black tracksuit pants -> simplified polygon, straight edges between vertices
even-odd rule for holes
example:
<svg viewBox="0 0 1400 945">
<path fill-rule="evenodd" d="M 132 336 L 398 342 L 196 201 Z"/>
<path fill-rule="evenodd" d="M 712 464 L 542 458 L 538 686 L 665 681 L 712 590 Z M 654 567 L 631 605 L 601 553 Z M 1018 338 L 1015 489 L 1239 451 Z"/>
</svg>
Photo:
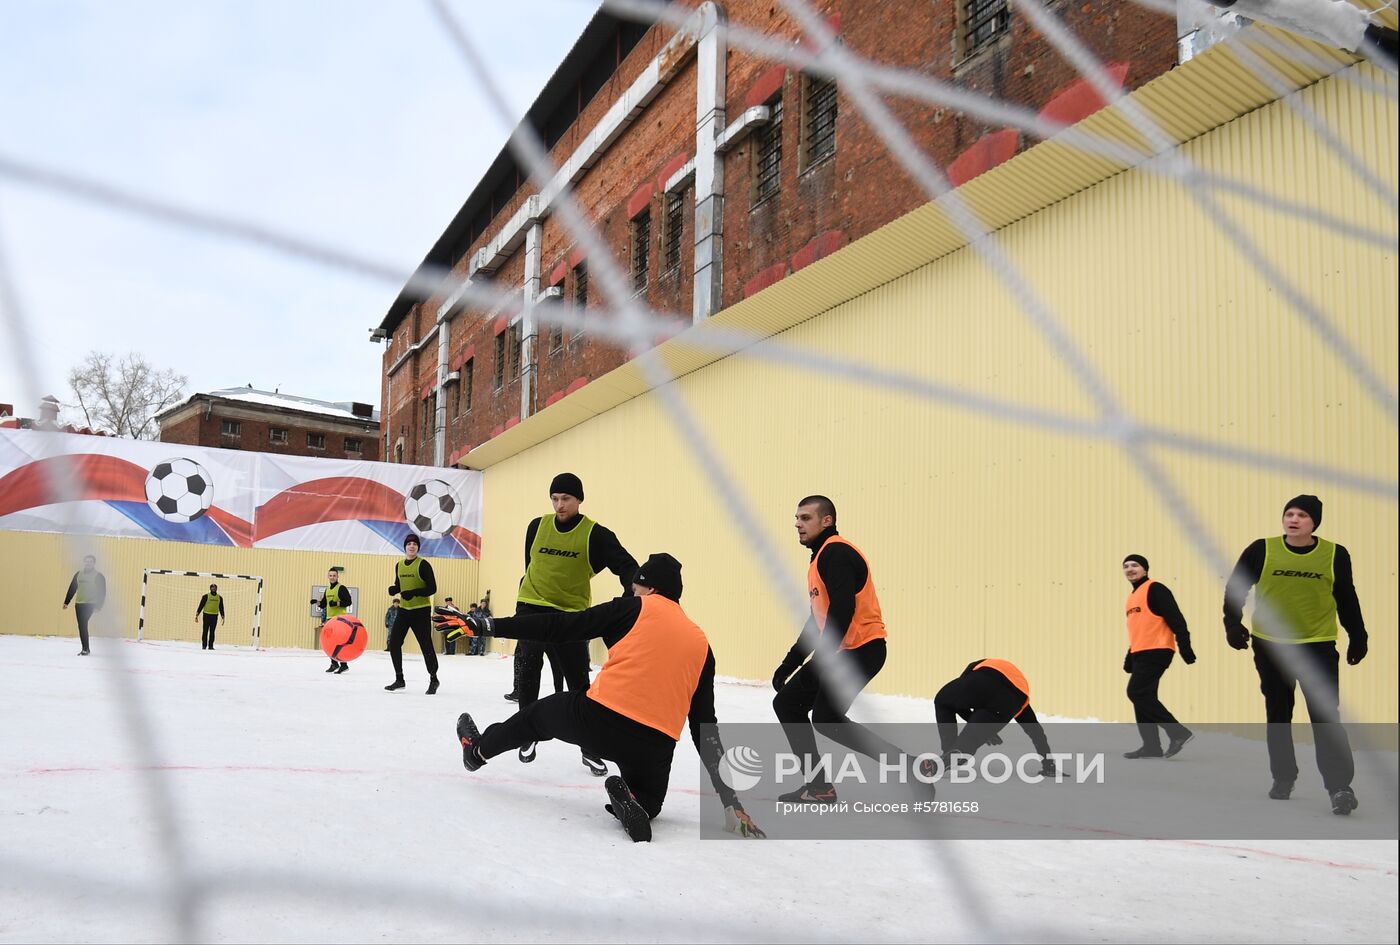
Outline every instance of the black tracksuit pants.
<svg viewBox="0 0 1400 945">
<path fill-rule="evenodd" d="M 411 629 L 422 652 L 426 668 L 430 676 L 437 676 L 438 660 L 432 637 L 431 607 L 409 609 L 401 608 L 395 620 L 389 639 L 389 649 L 396 679 L 403 679 L 402 650 L 403 644 Z"/>
<path fill-rule="evenodd" d="M 202 648 L 213 648 L 215 637 L 215 633 L 219 616 L 218 614 L 211 614 L 205 613 L 202 619 Z"/>
<path fill-rule="evenodd" d="M 935 697 L 935 717 L 942 751 L 974 754 L 1018 714 L 1026 702 L 1026 695 L 1018 689 L 1001 673 L 991 670 L 978 670 L 958 677 L 942 687 Z M 969 724 L 960 733 L 958 723 L 959 715 Z"/>
<path fill-rule="evenodd" d="M 1328 792 L 1350 787 L 1354 774 L 1354 762 L 1348 736 L 1339 716 L 1339 655 L 1334 641 L 1294 644 L 1278 643 L 1253 637 L 1254 659 L 1266 705 L 1267 741 L 1272 776 L 1277 780 L 1291 782 L 1297 779 L 1298 769 L 1291 727 L 1297 686 L 1301 684 L 1314 734 L 1316 761 Z"/>
<path fill-rule="evenodd" d="M 586 691 L 590 684 L 590 663 L 587 640 L 545 644 L 534 641 L 519 640 L 516 651 L 516 692 L 522 709 L 538 700 L 544 659 L 548 657 L 555 680 L 555 692 L 562 691 L 561 678 L 571 692 Z M 557 609 L 518 602 L 515 616 L 535 614 L 559 613 Z"/>
<path fill-rule="evenodd" d="M 89 622 L 95 610 L 92 604 L 77 603 L 73 606 L 82 650 L 89 650 Z"/>
<path fill-rule="evenodd" d="M 850 720 L 845 714 L 855 697 L 882 668 L 886 657 L 885 639 L 876 639 L 846 653 L 852 673 L 853 691 L 843 694 L 822 678 L 815 659 L 810 660 L 793 675 L 773 699 L 774 711 L 783 727 L 794 754 L 804 759 L 804 772 L 810 773 L 811 783 L 828 783 L 831 772 L 817 773 L 818 756 L 816 742 L 816 731 L 844 746 L 874 759 L 884 756 L 891 760 L 902 756 L 904 752 L 881 739 L 865 727 Z"/>
<path fill-rule="evenodd" d="M 579 746 L 583 752 L 614 762 L 631 791 L 650 817 L 656 817 L 661 810 L 668 788 L 670 771 L 676 742 L 665 733 L 637 722 L 588 698 L 585 692 L 577 690 L 545 697 L 525 706 L 507 720 L 491 725 L 481 734 L 478 744 L 482 758 L 488 759 L 536 742 L 558 739 Z"/>
<path fill-rule="evenodd" d="M 1178 721 L 1159 699 L 1158 689 L 1161 678 L 1172 662 L 1175 654 L 1171 649 L 1159 648 L 1133 652 L 1130 657 L 1131 672 L 1126 692 L 1134 708 L 1135 716 L 1143 747 L 1150 752 L 1158 753 L 1162 751 L 1159 728 L 1165 729 L 1169 739 L 1177 740 L 1190 734 L 1188 729 Z"/>
</svg>

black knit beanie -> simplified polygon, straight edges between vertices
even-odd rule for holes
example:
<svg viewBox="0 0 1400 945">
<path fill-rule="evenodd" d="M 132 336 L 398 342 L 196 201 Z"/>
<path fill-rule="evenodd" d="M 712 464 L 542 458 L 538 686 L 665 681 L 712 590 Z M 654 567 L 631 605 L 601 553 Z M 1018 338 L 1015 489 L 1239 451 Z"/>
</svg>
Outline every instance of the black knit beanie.
<svg viewBox="0 0 1400 945">
<path fill-rule="evenodd" d="M 1123 564 L 1125 564 L 1129 561 L 1135 561 L 1140 564 L 1144 571 L 1149 571 L 1150 569 L 1148 559 L 1141 555 L 1137 554 L 1130 554 L 1123 559 Z"/>
<path fill-rule="evenodd" d="M 1321 526 L 1323 505 L 1319 497 L 1308 494 L 1304 494 L 1291 499 L 1285 506 L 1284 510 L 1285 514 L 1289 509 L 1296 508 L 1306 513 L 1312 518 L 1314 531 Z"/>
<path fill-rule="evenodd" d="M 549 490 L 550 495 L 561 493 L 576 497 L 580 501 L 584 501 L 584 490 L 580 479 L 575 473 L 559 473 L 552 479 Z"/>
<path fill-rule="evenodd" d="M 678 602 L 682 592 L 681 563 L 667 553 L 658 553 L 650 556 L 637 570 L 631 582 L 649 588 L 665 597 Z"/>
</svg>

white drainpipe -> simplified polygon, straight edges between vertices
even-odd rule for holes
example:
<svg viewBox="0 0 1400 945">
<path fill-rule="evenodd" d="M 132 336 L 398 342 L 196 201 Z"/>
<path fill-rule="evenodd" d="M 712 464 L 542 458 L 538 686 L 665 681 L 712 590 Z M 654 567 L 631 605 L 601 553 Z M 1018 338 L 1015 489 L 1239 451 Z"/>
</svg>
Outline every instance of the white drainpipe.
<svg viewBox="0 0 1400 945">
<path fill-rule="evenodd" d="M 693 320 L 698 323 L 718 310 L 722 299 L 722 264 L 724 197 L 723 158 L 716 146 L 725 127 L 727 80 L 727 48 L 719 28 L 722 13 L 716 3 L 706 2 L 697 9 L 698 25 L 696 131 L 696 151 L 694 159 L 695 190 Z"/>
<path fill-rule="evenodd" d="M 534 309 L 540 292 L 542 227 L 536 220 L 526 231 L 522 309 L 520 320 L 521 346 L 521 420 L 531 416 L 534 411 L 537 387 L 536 376 L 537 327 L 534 316 Z"/>
</svg>

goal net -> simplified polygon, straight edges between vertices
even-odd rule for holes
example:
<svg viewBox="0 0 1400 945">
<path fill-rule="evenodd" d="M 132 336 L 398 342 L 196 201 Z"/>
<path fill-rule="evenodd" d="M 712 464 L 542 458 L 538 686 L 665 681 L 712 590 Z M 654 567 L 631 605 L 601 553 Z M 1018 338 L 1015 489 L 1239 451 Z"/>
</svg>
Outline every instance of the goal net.
<svg viewBox="0 0 1400 945">
<path fill-rule="evenodd" d="M 140 611 L 136 633 L 137 641 L 173 641 L 199 643 L 201 639 L 203 615 L 197 612 L 201 600 L 209 591 L 211 584 L 217 585 L 217 592 L 222 601 L 224 615 L 216 631 L 217 642 L 221 644 L 259 647 L 263 581 L 262 576 L 158 569 L 147 569 L 143 571 Z"/>
</svg>

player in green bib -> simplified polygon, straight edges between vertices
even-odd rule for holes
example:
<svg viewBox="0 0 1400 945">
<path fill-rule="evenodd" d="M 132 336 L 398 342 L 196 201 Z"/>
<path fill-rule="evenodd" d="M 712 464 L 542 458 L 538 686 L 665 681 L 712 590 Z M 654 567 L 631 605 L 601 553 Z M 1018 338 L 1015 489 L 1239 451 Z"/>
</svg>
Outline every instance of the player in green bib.
<svg viewBox="0 0 1400 945">
<path fill-rule="evenodd" d="M 217 584 L 210 584 L 208 593 L 202 596 L 196 608 L 195 615 L 196 622 L 202 620 L 202 649 L 214 650 L 215 631 L 218 624 L 226 620 L 223 598 L 219 595 Z"/>
<path fill-rule="evenodd" d="M 562 472 L 550 482 L 550 498 L 555 512 L 530 521 L 525 535 L 525 571 L 517 593 L 516 615 L 584 611 L 591 605 L 591 579 L 605 569 L 618 576 L 625 596 L 631 594 L 631 579 L 638 565 L 612 531 L 579 512 L 585 493 L 579 476 Z M 590 687 L 590 664 L 587 641 L 542 642 L 519 640 L 516 649 L 516 695 L 522 712 L 538 699 L 543 660 L 547 655 L 553 667 L 561 668 L 569 690 L 580 693 Z M 602 759 L 583 751 L 582 762 L 595 776 L 605 776 L 608 769 Z M 519 749 L 520 761 L 534 761 L 536 747 L 533 741 Z"/>
<path fill-rule="evenodd" d="M 349 612 L 352 605 L 352 597 L 348 589 L 339 582 L 339 571 L 333 568 L 328 571 L 328 584 L 325 591 L 319 600 L 314 598 L 309 602 L 321 608 L 323 615 L 323 623 Z M 332 659 L 327 673 L 343 673 L 349 670 L 348 662 Z"/>
<path fill-rule="evenodd" d="M 1347 815 L 1359 805 L 1351 786 L 1355 768 L 1348 738 L 1339 716 L 1339 657 L 1336 645 L 1338 619 L 1350 635 L 1346 658 L 1349 665 L 1358 665 L 1367 653 L 1368 638 L 1352 577 L 1351 557 L 1344 546 L 1312 535 L 1322 519 L 1322 501 L 1315 495 L 1300 495 L 1285 505 L 1282 536 L 1256 540 L 1242 553 L 1226 588 L 1224 620 L 1228 645 L 1243 651 L 1253 642 L 1254 659 L 1266 705 L 1267 739 L 1273 784 L 1268 796 L 1277 800 L 1290 797 L 1298 772 L 1291 727 L 1297 686 L 1301 685 L 1313 727 L 1317 763 L 1335 814 Z M 1244 603 L 1252 587 L 1256 592 L 1251 631 L 1242 622 Z"/>
<path fill-rule="evenodd" d="M 434 572 L 429 562 L 419 556 L 420 540 L 417 535 L 410 533 L 404 540 L 405 557 L 396 563 L 394 583 L 388 589 L 389 594 L 400 598 L 400 609 L 390 632 L 389 649 L 396 676 L 395 681 L 384 688 L 389 692 L 405 688 L 402 661 L 402 645 L 411 629 L 419 645 L 430 679 L 427 694 L 435 694 L 439 687 L 437 674 L 438 662 L 432 637 L 432 599 L 437 590 Z"/>
<path fill-rule="evenodd" d="M 89 622 L 93 614 L 104 605 L 106 593 L 105 576 L 96 569 L 96 560 L 94 556 L 88 555 L 83 558 L 83 568 L 72 576 L 63 605 L 64 610 L 73 602 L 81 648 L 79 655 L 89 655 Z"/>
</svg>

